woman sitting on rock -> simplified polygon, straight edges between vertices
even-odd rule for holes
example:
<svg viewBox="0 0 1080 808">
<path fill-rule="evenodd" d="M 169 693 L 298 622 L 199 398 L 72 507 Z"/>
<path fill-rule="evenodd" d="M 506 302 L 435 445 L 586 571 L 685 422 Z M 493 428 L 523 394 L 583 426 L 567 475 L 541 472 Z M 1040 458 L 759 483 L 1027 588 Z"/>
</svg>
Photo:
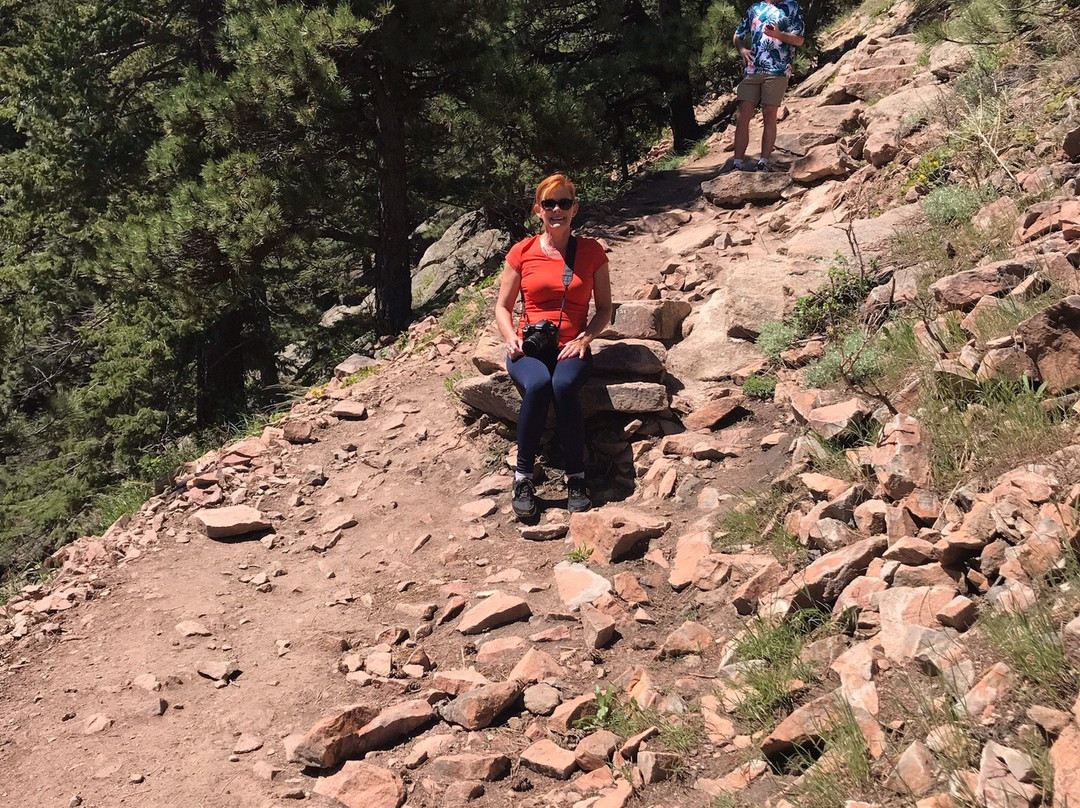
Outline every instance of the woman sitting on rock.
<svg viewBox="0 0 1080 808">
<path fill-rule="evenodd" d="M 550 403 L 554 399 L 557 432 L 563 448 L 568 492 L 567 508 L 571 512 L 586 511 L 592 506 L 585 485 L 584 449 L 585 427 L 578 394 L 588 377 L 593 360 L 589 345 L 608 325 L 612 310 L 609 268 L 604 250 L 597 240 L 571 236 L 571 223 L 578 210 L 575 185 L 563 174 L 554 174 L 544 179 L 536 189 L 534 211 L 543 225 L 542 233 L 515 244 L 507 254 L 494 316 L 507 345 L 507 371 L 523 392 L 517 427 L 517 459 L 512 505 L 519 519 L 535 517 L 537 508 L 532 474 Z M 523 299 L 523 316 L 515 330 L 512 312 L 519 296 Z M 595 301 L 595 314 L 589 319 L 590 300 Z"/>
</svg>

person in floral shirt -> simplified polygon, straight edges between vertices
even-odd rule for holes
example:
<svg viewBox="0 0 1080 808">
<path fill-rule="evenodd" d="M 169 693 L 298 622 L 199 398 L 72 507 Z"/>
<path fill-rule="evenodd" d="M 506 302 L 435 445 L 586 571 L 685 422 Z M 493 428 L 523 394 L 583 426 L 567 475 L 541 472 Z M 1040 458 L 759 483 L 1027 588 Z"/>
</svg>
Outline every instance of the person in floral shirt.
<svg viewBox="0 0 1080 808">
<path fill-rule="evenodd" d="M 738 109 L 734 150 L 735 154 L 730 169 L 768 171 L 777 131 L 777 115 L 791 74 L 795 48 L 804 42 L 804 22 L 802 10 L 796 0 L 762 0 L 750 6 L 735 33 L 733 41 L 745 63 L 745 76 L 737 90 Z M 762 108 L 763 128 L 760 158 L 755 166 L 744 166 L 744 158 L 749 139 L 749 125 L 758 104 Z M 747 34 L 750 38 L 749 47 L 745 46 Z"/>
</svg>

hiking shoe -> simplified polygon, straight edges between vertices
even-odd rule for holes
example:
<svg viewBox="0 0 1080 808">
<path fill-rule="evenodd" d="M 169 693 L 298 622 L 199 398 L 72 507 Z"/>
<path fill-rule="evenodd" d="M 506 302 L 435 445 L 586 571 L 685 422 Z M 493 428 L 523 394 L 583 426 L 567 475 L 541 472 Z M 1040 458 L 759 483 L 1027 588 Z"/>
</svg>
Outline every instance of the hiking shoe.
<svg viewBox="0 0 1080 808">
<path fill-rule="evenodd" d="M 585 480 L 580 477 L 570 477 L 567 482 L 568 497 L 567 506 L 568 513 L 574 513 L 587 511 L 593 506 L 587 492 Z"/>
<path fill-rule="evenodd" d="M 758 161 L 754 170 L 758 172 L 769 173 L 776 171 L 771 164 L 765 161 Z"/>
<path fill-rule="evenodd" d="M 519 519 L 525 519 L 535 516 L 537 512 L 536 493 L 534 484 L 527 478 L 516 480 L 513 486 L 512 508 Z"/>
<path fill-rule="evenodd" d="M 732 161 L 728 161 L 720 170 L 718 174 L 723 175 L 739 171 L 746 170 L 744 163 L 737 165 Z"/>
</svg>

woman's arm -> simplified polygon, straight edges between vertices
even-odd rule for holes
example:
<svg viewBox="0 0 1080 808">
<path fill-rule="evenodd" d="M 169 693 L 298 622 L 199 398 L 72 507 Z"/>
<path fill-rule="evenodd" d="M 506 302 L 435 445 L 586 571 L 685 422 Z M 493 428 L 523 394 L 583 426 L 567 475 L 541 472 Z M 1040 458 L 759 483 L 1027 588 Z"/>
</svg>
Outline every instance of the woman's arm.
<svg viewBox="0 0 1080 808">
<path fill-rule="evenodd" d="M 515 359 L 523 355 L 521 339 L 514 328 L 513 319 L 513 309 L 516 303 L 520 289 L 521 279 L 520 272 L 505 261 L 500 281 L 500 286 L 495 308 L 495 321 L 506 343 L 507 353 L 511 359 Z"/>
<path fill-rule="evenodd" d="M 583 359 L 590 343 L 604 331 L 611 321 L 612 308 L 612 300 L 609 269 L 609 264 L 605 262 L 602 266 L 595 270 L 593 277 L 593 298 L 595 305 L 595 312 L 585 330 L 562 348 L 557 358 L 561 359 L 576 356 Z"/>
</svg>

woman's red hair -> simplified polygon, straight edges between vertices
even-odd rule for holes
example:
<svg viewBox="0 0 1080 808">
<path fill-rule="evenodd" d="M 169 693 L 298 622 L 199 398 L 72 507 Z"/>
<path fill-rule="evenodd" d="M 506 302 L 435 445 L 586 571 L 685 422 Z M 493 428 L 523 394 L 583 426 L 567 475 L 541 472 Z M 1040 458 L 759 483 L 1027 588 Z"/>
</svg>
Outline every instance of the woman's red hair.
<svg viewBox="0 0 1080 808">
<path fill-rule="evenodd" d="M 542 180 L 536 188 L 535 203 L 538 204 L 546 197 L 549 192 L 561 186 L 566 186 L 568 189 L 572 198 L 576 199 L 576 186 L 565 174 L 557 173 L 549 176 Z"/>
</svg>

